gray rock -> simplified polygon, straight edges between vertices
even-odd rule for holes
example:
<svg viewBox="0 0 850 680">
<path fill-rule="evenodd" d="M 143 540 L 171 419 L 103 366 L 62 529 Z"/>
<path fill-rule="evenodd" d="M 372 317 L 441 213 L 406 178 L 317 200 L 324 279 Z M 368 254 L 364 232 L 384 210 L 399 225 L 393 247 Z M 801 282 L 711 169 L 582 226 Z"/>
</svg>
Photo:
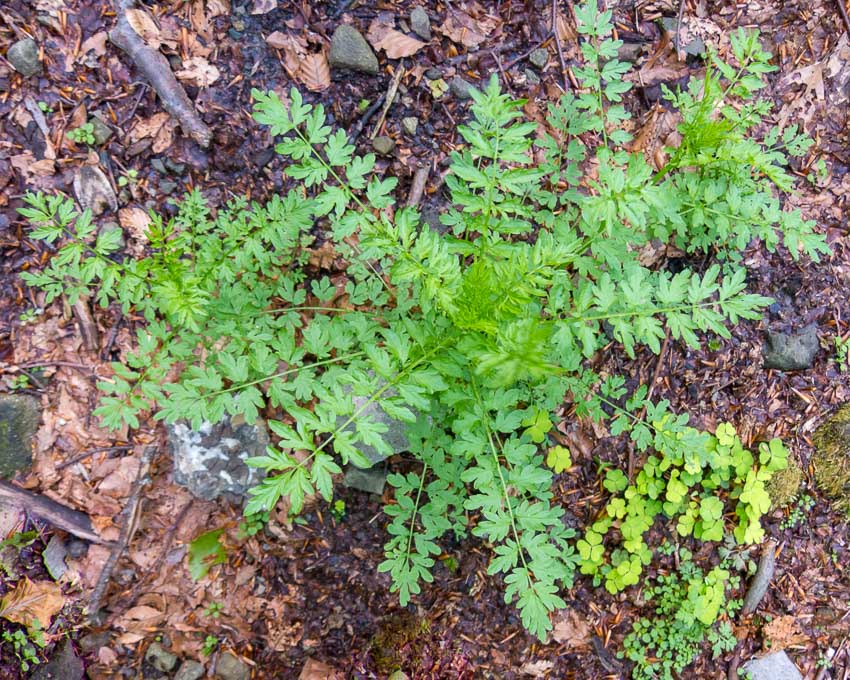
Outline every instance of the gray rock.
<svg viewBox="0 0 850 680">
<path fill-rule="evenodd" d="M 810 324 L 797 333 L 768 333 L 763 351 L 764 357 L 764 367 L 783 371 L 802 370 L 811 368 L 819 348 L 819 343 L 816 324 Z"/>
<path fill-rule="evenodd" d="M 184 660 L 174 678 L 174 680 L 198 680 L 205 675 L 205 669 L 204 665 L 194 660 Z"/>
<path fill-rule="evenodd" d="M 100 215 L 107 207 L 115 212 L 118 208 L 117 197 L 108 179 L 100 168 L 86 165 L 80 168 L 73 181 L 73 188 L 79 202 L 84 209 L 90 209 L 93 216 Z"/>
<path fill-rule="evenodd" d="M 112 130 L 100 117 L 95 115 L 90 118 L 88 122 L 92 124 L 92 133 L 96 145 L 101 145 L 106 143 L 110 139 L 113 134 Z"/>
<path fill-rule="evenodd" d="M 161 180 L 158 185 L 160 190 L 163 194 L 170 194 L 174 192 L 178 185 L 177 182 L 170 180 Z"/>
<path fill-rule="evenodd" d="M 455 97 L 460 100 L 468 100 L 472 98 L 472 91 L 477 90 L 477 89 L 473 84 L 459 76 L 455 76 L 450 83 L 450 90 Z"/>
<path fill-rule="evenodd" d="M 101 631 L 103 632 L 93 633 L 83 636 L 79 641 L 80 648 L 87 653 L 95 653 L 100 648 L 109 645 L 112 639 L 112 636 L 109 631 Z"/>
<path fill-rule="evenodd" d="M 145 654 L 145 660 L 153 666 L 157 670 L 166 673 L 172 671 L 176 665 L 178 660 L 177 656 L 163 648 L 159 642 L 153 642 L 148 648 Z"/>
<path fill-rule="evenodd" d="M 344 477 L 344 486 L 380 496 L 383 494 L 387 475 L 385 469 L 375 467 L 364 470 L 360 469 L 350 464 L 346 469 Z"/>
<path fill-rule="evenodd" d="M 529 69 L 525 69 L 524 72 L 527 82 L 531 85 L 536 85 L 540 83 L 540 77 L 533 70 Z"/>
<path fill-rule="evenodd" d="M 353 396 L 354 412 L 358 414 L 358 418 L 366 419 L 387 426 L 387 431 L 380 435 L 389 446 L 393 453 L 401 453 L 409 450 L 410 445 L 406 435 L 406 423 L 390 417 L 384 410 L 377 401 L 369 401 L 368 396 Z M 388 456 L 384 455 L 372 446 L 359 441 L 355 447 L 374 465 L 384 461 Z M 356 432 L 356 425 L 353 421 L 343 431 Z M 338 419 L 338 425 L 342 426 L 348 418 L 341 415 Z M 396 395 L 395 391 L 389 390 L 384 394 L 388 397 Z"/>
<path fill-rule="evenodd" d="M 42 72 L 42 65 L 39 59 L 39 50 L 38 46 L 34 40 L 28 38 L 17 41 L 7 51 L 6 58 L 17 71 L 27 78 Z"/>
<path fill-rule="evenodd" d="M 205 421 L 197 431 L 191 429 L 187 423 L 179 422 L 168 426 L 167 431 L 170 448 L 174 461 L 174 482 L 185 487 L 198 498 L 210 500 L 223 496 L 239 501 L 244 498 L 247 490 L 258 483 L 261 475 L 258 470 L 247 466 L 244 461 L 250 457 L 265 455 L 266 447 L 270 444 L 264 421 L 258 419 L 255 425 L 241 424 L 234 426 L 227 415 L 223 420 L 214 425 Z"/>
<path fill-rule="evenodd" d="M 41 413 L 40 405 L 37 399 L 24 395 L 7 395 L 0 395 L 0 478 L 9 478 L 19 471 L 28 470 L 32 463 L 32 442 L 38 429 Z"/>
<path fill-rule="evenodd" d="M 225 653 L 219 658 L 216 669 L 216 677 L 222 680 L 250 680 L 250 667 L 234 655 L 230 653 Z"/>
<path fill-rule="evenodd" d="M 643 43 L 637 42 L 625 42 L 618 49 L 618 59 L 622 61 L 633 63 L 636 62 L 643 52 Z"/>
<path fill-rule="evenodd" d="M 743 666 L 743 670 L 747 672 L 751 680 L 803 680 L 803 677 L 797 668 L 784 651 L 780 651 L 748 662 Z"/>
<path fill-rule="evenodd" d="M 411 136 L 415 136 L 418 126 L 418 119 L 415 117 L 404 117 L 401 122 L 402 127 L 407 134 Z"/>
<path fill-rule="evenodd" d="M 549 57 L 549 53 L 547 49 L 543 48 L 538 48 L 529 53 L 529 62 L 538 69 L 543 69 L 547 64 Z"/>
<path fill-rule="evenodd" d="M 64 575 L 67 570 L 65 559 L 68 553 L 63 541 L 56 535 L 52 535 L 45 549 L 42 554 L 42 558 L 46 568 L 51 577 L 55 580 L 59 580 Z"/>
<path fill-rule="evenodd" d="M 426 41 L 430 41 L 432 36 L 431 34 L 430 19 L 426 11 L 421 7 L 418 6 L 413 8 L 410 14 L 410 23 L 412 31 L 421 38 Z"/>
<path fill-rule="evenodd" d="M 396 146 L 395 140 L 387 136 L 383 135 L 375 138 L 372 143 L 373 148 L 378 154 L 386 156 L 390 155 Z"/>
<path fill-rule="evenodd" d="M 424 76 L 430 80 L 436 80 L 442 78 L 442 72 L 437 68 L 432 67 L 426 70 Z"/>
<path fill-rule="evenodd" d="M 329 62 L 331 67 L 335 68 L 352 70 L 374 75 L 379 72 L 379 65 L 376 55 L 364 37 L 352 26 L 342 23 L 333 33 L 329 55 Z"/>
<path fill-rule="evenodd" d="M 76 654 L 71 640 L 66 640 L 65 644 L 57 651 L 45 665 L 38 666 L 31 676 L 31 680 L 81 680 L 84 676 L 84 663 Z"/>
</svg>

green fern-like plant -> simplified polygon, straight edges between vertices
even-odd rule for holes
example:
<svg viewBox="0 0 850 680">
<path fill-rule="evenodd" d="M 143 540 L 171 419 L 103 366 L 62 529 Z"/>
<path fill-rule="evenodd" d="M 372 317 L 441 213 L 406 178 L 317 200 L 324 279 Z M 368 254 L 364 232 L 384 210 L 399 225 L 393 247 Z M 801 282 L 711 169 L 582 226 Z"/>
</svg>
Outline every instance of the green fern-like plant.
<svg viewBox="0 0 850 680">
<path fill-rule="evenodd" d="M 618 61 L 610 14 L 590 2 L 576 8 L 586 65 L 576 72 L 584 89 L 551 105 L 546 129 L 522 120 L 521 104 L 500 91 L 496 78 L 473 96 L 470 121 L 458 129 L 466 144 L 451 156 L 450 203 L 439 230 L 422 223 L 417 209 L 395 206 L 396 179 L 376 176 L 374 154 L 358 155 L 343 131 L 328 126 L 322 105 L 309 105 L 294 88 L 287 98 L 254 90 L 256 122 L 269 127 L 294 188 L 262 206 L 239 199 L 212 211 L 198 190 L 186 196 L 173 219 L 152 214 L 146 257 L 121 260 L 115 231 L 95 237 L 90 213 L 77 214 L 69 199 L 31 194 L 22 213 L 34 224 L 33 237 L 63 243 L 46 270 L 24 274 L 26 282 L 45 291 L 46 300 L 85 296 L 143 317 L 135 348 L 115 363 L 97 413 L 109 427 L 137 426 L 143 410 L 165 420 L 188 419 L 194 427 L 230 415 L 252 422 L 263 412 L 276 439 L 265 455 L 248 461 L 267 474 L 246 503 L 248 516 L 269 511 L 285 496 L 296 514 L 313 493 L 332 500 L 333 478 L 345 463 L 367 467 L 364 445 L 390 456 L 385 426 L 368 416 L 372 403 L 406 426 L 413 471 L 389 476 L 395 499 L 384 509 L 389 519 L 386 558 L 382 565 L 404 605 L 428 582 L 443 535 L 472 533 L 494 547 L 489 574 L 504 574 L 506 601 L 517 604 L 524 626 L 542 639 L 551 627 L 549 613 L 565 604 L 559 593 L 572 586 L 579 557 L 552 490 L 553 472 L 569 466 L 569 452 L 548 447 L 548 432 L 566 396 L 578 405 L 578 414 L 607 420 L 610 409 L 642 447 L 683 460 L 704 443 L 666 403 L 650 403 L 643 389 L 625 399 L 622 378 L 596 375 L 587 361 L 613 339 L 633 358 L 638 344 L 659 352 L 665 334 L 696 348 L 704 332 L 729 337 L 729 325 L 757 317 L 769 299 L 748 293 L 738 251 L 758 237 L 771 249 L 783 241 L 794 257 L 825 252 L 822 238 L 796 213 L 782 211 L 773 187 L 791 187 L 777 139 L 756 141 L 749 135 L 766 105 L 731 106 L 755 92 L 768 63 L 754 35 L 735 35 L 736 68 L 713 57 L 715 70 L 686 93 L 669 94 L 682 111 L 684 143 L 658 172 L 640 154 L 628 153 L 622 102 L 626 64 Z M 721 259 L 703 272 L 652 270 L 640 264 L 639 249 L 656 238 L 692 252 L 715 252 Z M 316 238 L 329 243 L 345 265 L 345 281 L 309 261 Z M 782 138 L 792 152 L 804 146 L 793 134 Z M 643 422 L 633 414 L 644 407 L 649 417 Z"/>
</svg>

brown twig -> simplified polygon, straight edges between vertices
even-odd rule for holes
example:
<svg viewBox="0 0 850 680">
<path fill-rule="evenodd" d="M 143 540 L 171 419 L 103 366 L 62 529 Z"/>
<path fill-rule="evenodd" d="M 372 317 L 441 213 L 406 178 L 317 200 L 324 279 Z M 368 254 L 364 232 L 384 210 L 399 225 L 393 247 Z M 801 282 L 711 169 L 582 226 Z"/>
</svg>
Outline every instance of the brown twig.
<svg viewBox="0 0 850 680">
<path fill-rule="evenodd" d="M 89 616 L 93 617 L 97 615 L 113 572 L 122 554 L 129 544 L 135 529 L 137 513 L 141 499 L 141 493 L 148 481 L 147 474 L 151 459 L 156 450 L 156 446 L 150 445 L 144 448 L 138 473 L 126 505 L 121 513 L 121 527 L 118 541 L 114 544 L 109 557 L 102 570 L 89 600 Z"/>
<path fill-rule="evenodd" d="M 22 489 L 0 479 L 0 504 L 24 511 L 39 518 L 49 524 L 85 540 L 102 544 L 106 543 L 95 531 L 88 515 L 63 505 L 45 496 Z"/>
<path fill-rule="evenodd" d="M 212 138 L 212 131 L 201 119 L 181 84 L 176 79 L 167 60 L 160 52 L 149 47 L 130 25 L 127 18 L 127 12 L 134 8 L 135 0 L 117 0 L 115 4 L 117 18 L 115 27 L 108 33 L 110 41 L 122 50 L 130 57 L 137 68 L 148 81 L 159 96 L 166 111 L 178 121 L 185 133 L 202 147 L 208 147 Z"/>
<path fill-rule="evenodd" d="M 843 22 L 848 33 L 848 37 L 850 37 L 850 17 L 844 4 L 844 0 L 836 0 Z"/>
<path fill-rule="evenodd" d="M 78 323 L 83 341 L 83 345 L 86 351 L 93 353 L 97 351 L 99 343 L 99 336 L 96 324 L 92 316 L 87 299 L 80 296 L 72 306 L 73 311 Z"/>
<path fill-rule="evenodd" d="M 123 312 L 119 312 L 118 318 L 112 327 L 100 355 L 101 360 L 107 360 L 112 347 L 117 337 L 121 324 L 124 319 Z"/>
<path fill-rule="evenodd" d="M 369 138 L 374 141 L 381 128 L 386 118 L 387 114 L 395 99 L 401 80 L 406 72 L 402 62 L 397 68 L 396 72 L 389 86 L 384 98 L 384 105 L 378 120 Z"/>
<path fill-rule="evenodd" d="M 383 93 L 363 114 L 354 127 L 349 135 L 348 142 L 349 144 L 354 145 L 365 127 L 376 112 L 380 109 L 384 102 L 386 97 L 386 93 Z"/>
<path fill-rule="evenodd" d="M 85 452 L 67 461 L 58 464 L 54 467 L 58 471 L 64 469 L 82 461 L 91 456 L 101 453 L 107 453 L 112 452 L 132 450 L 135 446 L 131 445 L 120 445 L 118 446 L 102 447 L 93 449 Z"/>
<path fill-rule="evenodd" d="M 567 68 L 557 24 L 559 0 L 552 0 L 551 23 L 552 31 L 559 59 L 565 92 L 570 90 L 569 79 L 567 73 Z"/>
</svg>

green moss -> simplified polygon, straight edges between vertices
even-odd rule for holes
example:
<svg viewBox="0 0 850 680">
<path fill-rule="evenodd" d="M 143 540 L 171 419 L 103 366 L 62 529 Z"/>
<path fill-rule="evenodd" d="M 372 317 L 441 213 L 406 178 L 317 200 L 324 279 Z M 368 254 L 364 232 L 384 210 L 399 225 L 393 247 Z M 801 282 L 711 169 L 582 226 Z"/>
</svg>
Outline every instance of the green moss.
<svg viewBox="0 0 850 680">
<path fill-rule="evenodd" d="M 398 614 L 391 616 L 372 639 L 371 644 L 371 655 L 379 672 L 383 674 L 387 674 L 401 669 L 402 665 L 407 665 L 412 662 L 414 666 L 418 665 L 420 659 L 424 633 L 428 632 L 429 626 L 426 620 L 419 618 L 408 612 L 403 611 Z"/>
<path fill-rule="evenodd" d="M 788 505 L 794 500 L 798 493 L 803 477 L 803 472 L 798 461 L 793 456 L 789 456 L 787 468 L 777 471 L 766 484 L 766 488 L 771 499 L 771 510 L 781 509 Z"/>
<path fill-rule="evenodd" d="M 832 499 L 837 508 L 850 512 L 850 402 L 842 406 L 815 431 L 813 438 L 815 449 L 812 459 L 816 484 L 821 491 Z"/>
</svg>

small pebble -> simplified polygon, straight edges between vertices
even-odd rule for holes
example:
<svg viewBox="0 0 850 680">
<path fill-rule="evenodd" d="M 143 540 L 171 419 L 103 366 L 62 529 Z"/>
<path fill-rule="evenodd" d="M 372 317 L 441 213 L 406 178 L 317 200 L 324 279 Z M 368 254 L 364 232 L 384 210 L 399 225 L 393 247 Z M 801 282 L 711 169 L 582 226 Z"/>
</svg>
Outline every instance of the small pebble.
<svg viewBox="0 0 850 680">
<path fill-rule="evenodd" d="M 450 90 L 455 97 L 460 100 L 468 100 L 472 98 L 472 91 L 477 89 L 473 84 L 459 76 L 455 76 L 450 83 Z"/>
<path fill-rule="evenodd" d="M 430 20 L 426 11 L 421 7 L 416 6 L 411 12 L 410 17 L 410 23 L 412 31 L 423 40 L 430 41 L 432 36 L 431 35 Z"/>
<path fill-rule="evenodd" d="M 395 147 L 395 141 L 386 135 L 378 136 L 373 140 L 372 145 L 375 151 L 380 154 L 386 156 L 390 155 L 393 151 Z"/>
<path fill-rule="evenodd" d="M 549 54 L 548 50 L 544 48 L 538 48 L 529 53 L 529 62 L 538 69 L 543 69 L 548 62 Z"/>
<path fill-rule="evenodd" d="M 6 58 L 16 71 L 20 72 L 24 77 L 28 77 L 38 74 L 42 71 L 42 65 L 39 59 L 39 48 L 35 41 L 29 38 L 25 38 L 14 43 L 7 51 Z"/>
<path fill-rule="evenodd" d="M 407 134 L 411 136 L 415 136 L 418 126 L 418 119 L 415 117 L 406 117 L 401 120 L 402 127 Z"/>
</svg>

